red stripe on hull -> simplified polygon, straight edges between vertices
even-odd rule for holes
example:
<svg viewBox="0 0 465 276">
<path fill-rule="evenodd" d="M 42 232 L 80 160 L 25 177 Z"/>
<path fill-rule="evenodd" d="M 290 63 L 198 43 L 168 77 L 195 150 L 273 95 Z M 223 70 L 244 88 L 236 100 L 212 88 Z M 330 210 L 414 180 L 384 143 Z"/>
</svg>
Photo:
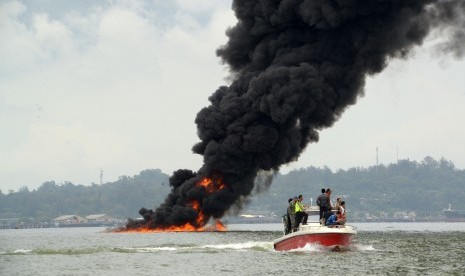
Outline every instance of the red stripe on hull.
<svg viewBox="0 0 465 276">
<path fill-rule="evenodd" d="M 294 236 L 290 236 L 289 238 L 276 243 L 274 246 L 275 250 L 280 251 L 286 251 L 305 247 L 306 244 L 319 244 L 325 246 L 348 246 L 353 238 L 353 234 L 342 233 L 320 233 L 316 234 L 310 234 Z"/>
</svg>

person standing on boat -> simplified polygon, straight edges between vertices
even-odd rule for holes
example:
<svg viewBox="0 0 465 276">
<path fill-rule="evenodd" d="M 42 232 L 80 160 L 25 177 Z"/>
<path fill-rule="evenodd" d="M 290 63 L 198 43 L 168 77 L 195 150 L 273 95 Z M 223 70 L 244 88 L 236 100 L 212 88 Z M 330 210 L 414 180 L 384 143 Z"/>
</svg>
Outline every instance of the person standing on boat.
<svg viewBox="0 0 465 276">
<path fill-rule="evenodd" d="M 322 202 L 326 202 L 326 192 L 324 188 L 321 190 L 321 194 L 317 197 L 317 201 L 316 202 L 319 207 L 319 216 L 320 222 L 323 217 L 324 211 L 324 207 L 322 207 Z"/>
<path fill-rule="evenodd" d="M 308 215 L 305 211 L 304 207 L 302 203 L 303 199 L 303 195 L 299 195 L 298 199 L 295 204 L 295 209 L 296 225 L 298 228 L 299 223 L 306 224 L 307 224 Z"/>
<path fill-rule="evenodd" d="M 331 200 L 331 197 L 332 191 L 329 187 L 326 191 L 327 199 L 327 205 L 329 208 L 330 211 L 333 208 Z"/>
<path fill-rule="evenodd" d="M 325 224 L 324 221 L 330 216 L 331 212 L 330 212 L 332 207 L 331 205 L 330 196 L 332 192 L 330 188 L 329 188 L 317 198 L 317 204 L 320 208 L 320 222 L 323 226 Z M 323 191 L 325 189 L 322 189 L 322 193 Z"/>
<path fill-rule="evenodd" d="M 288 233 L 293 232 L 296 227 L 295 226 L 295 203 L 297 199 L 297 197 L 293 197 L 295 198 L 289 198 L 288 202 L 289 204 L 287 208 L 287 212 L 288 222 L 286 232 Z"/>
<path fill-rule="evenodd" d="M 329 187 L 326 191 L 327 198 L 326 207 L 326 211 L 324 215 L 325 220 L 328 219 L 329 216 L 333 214 L 332 210 L 333 208 L 331 201 L 331 197 L 332 191 Z"/>
</svg>

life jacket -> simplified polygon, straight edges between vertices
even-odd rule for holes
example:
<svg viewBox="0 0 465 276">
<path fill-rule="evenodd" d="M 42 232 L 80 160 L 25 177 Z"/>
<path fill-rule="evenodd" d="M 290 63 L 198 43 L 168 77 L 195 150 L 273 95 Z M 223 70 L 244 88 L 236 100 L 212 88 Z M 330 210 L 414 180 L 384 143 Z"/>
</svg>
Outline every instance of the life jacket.
<svg viewBox="0 0 465 276">
<path fill-rule="evenodd" d="M 299 201 L 298 200 L 295 204 L 295 210 L 296 214 L 298 212 L 304 212 L 304 209 L 302 203 Z"/>
</svg>

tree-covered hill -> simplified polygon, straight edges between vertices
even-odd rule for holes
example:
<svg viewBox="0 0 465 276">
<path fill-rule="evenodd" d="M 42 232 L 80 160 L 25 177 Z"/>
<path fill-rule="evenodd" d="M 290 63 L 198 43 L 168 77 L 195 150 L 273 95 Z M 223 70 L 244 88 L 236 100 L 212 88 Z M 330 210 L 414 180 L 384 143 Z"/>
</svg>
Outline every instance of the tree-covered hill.
<svg viewBox="0 0 465 276">
<path fill-rule="evenodd" d="M 415 212 L 419 216 L 438 216 L 443 215 L 443 211 L 450 202 L 455 209 L 465 209 L 465 171 L 457 169 L 453 163 L 444 159 L 436 160 L 427 156 L 422 162 L 402 160 L 395 164 L 374 166 L 367 168 L 354 168 L 333 172 L 328 168 L 319 168 L 311 167 L 294 171 L 284 175 L 278 175 L 267 192 L 257 195 L 249 207 L 252 211 L 262 209 L 265 204 L 268 209 L 276 211 L 278 215 L 284 212 L 289 197 L 300 194 L 304 195 L 304 203 L 309 204 L 313 197 L 313 205 L 322 188 L 329 188 L 333 189 L 332 201 L 339 197 L 344 199 L 349 210 L 360 217 L 365 213 L 378 214 L 400 212 Z"/>
<path fill-rule="evenodd" d="M 141 207 L 152 208 L 161 203 L 169 190 L 168 176 L 159 170 L 145 170 L 132 177 L 126 176 L 122 176 L 117 181 L 98 185 L 94 184 L 90 186 L 79 185 L 75 185 L 69 182 L 61 184 L 57 184 L 53 181 L 45 182 L 36 190 L 30 191 L 25 187 L 14 193 L 4 194 L 0 194 L 0 218 L 25 218 L 50 219 L 62 215 L 74 214 L 86 216 L 92 214 L 105 213 L 120 218 L 135 217 L 139 216 L 138 212 Z"/>
<path fill-rule="evenodd" d="M 314 203 L 322 188 L 331 188 L 333 192 L 332 198 L 343 197 L 353 218 L 363 218 L 366 213 L 379 216 L 391 216 L 396 212 L 414 212 L 419 216 L 440 216 L 450 202 L 455 209 L 465 209 L 465 171 L 457 169 L 453 163 L 444 159 L 436 160 L 428 156 L 422 162 L 402 160 L 395 164 L 374 166 L 367 168 L 353 168 L 334 172 L 327 168 L 319 168 L 311 167 L 293 171 L 285 175 L 277 174 L 266 191 L 254 192 L 243 208 L 244 213 L 251 211 L 280 214 L 284 213 L 287 205 L 287 199 L 292 196 L 302 194 L 305 204 L 310 204 L 312 197 Z M 120 218 L 136 218 L 141 207 L 154 208 L 162 203 L 170 188 L 167 175 L 158 169 L 143 171 L 133 177 L 123 176 L 114 182 L 91 186 L 75 185 L 69 182 L 58 184 L 53 181 L 43 183 L 38 189 L 31 191 L 25 187 L 16 192 L 6 194 L 0 193 L 0 218 L 33 218 L 44 220 L 67 214 L 85 215 L 104 213 Z M 263 188 L 263 184 L 256 187 Z"/>
</svg>

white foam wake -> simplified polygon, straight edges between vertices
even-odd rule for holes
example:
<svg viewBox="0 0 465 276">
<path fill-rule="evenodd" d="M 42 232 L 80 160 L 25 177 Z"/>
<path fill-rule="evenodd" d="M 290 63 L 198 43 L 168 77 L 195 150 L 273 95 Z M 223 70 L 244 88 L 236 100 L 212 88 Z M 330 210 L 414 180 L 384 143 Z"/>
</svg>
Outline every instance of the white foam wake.
<svg viewBox="0 0 465 276">
<path fill-rule="evenodd" d="M 351 246 L 355 249 L 353 250 L 360 251 L 376 251 L 376 249 L 372 246 L 374 245 L 365 245 L 359 244 L 355 244 Z"/>
<path fill-rule="evenodd" d="M 238 243 L 225 244 L 209 245 L 205 245 L 200 248 L 224 249 L 240 250 L 255 249 L 264 249 L 269 250 L 267 249 L 272 249 L 273 246 L 271 242 L 262 242 L 248 241 L 250 242 Z"/>
<path fill-rule="evenodd" d="M 28 249 L 18 249 L 14 251 L 14 254 L 27 254 L 32 252 L 34 250 Z"/>
<path fill-rule="evenodd" d="M 126 248 L 126 250 L 135 251 L 133 252 L 142 253 L 149 253 L 163 251 L 175 251 L 178 249 L 174 247 L 165 247 L 161 246 L 163 247 L 148 247 L 130 248 Z"/>
</svg>

